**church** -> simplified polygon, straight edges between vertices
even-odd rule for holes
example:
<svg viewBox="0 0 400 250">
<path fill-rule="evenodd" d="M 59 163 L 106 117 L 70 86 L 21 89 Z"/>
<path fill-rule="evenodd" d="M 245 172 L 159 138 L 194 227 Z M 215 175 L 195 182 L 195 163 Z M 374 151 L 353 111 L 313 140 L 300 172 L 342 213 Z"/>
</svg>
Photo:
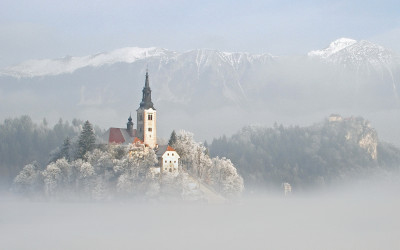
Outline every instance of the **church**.
<svg viewBox="0 0 400 250">
<path fill-rule="evenodd" d="M 132 115 L 129 116 L 126 128 L 109 128 L 103 136 L 103 140 L 108 144 L 115 144 L 130 145 L 134 146 L 141 145 L 155 150 L 158 159 L 160 171 L 178 172 L 179 156 L 177 152 L 169 145 L 159 146 L 157 143 L 157 119 L 156 110 L 151 99 L 151 91 L 148 71 L 146 71 L 145 80 L 145 85 L 142 91 L 142 100 L 140 103 L 139 107 L 136 111 L 137 115 L 137 125 L 135 130 L 134 125 Z"/>
</svg>

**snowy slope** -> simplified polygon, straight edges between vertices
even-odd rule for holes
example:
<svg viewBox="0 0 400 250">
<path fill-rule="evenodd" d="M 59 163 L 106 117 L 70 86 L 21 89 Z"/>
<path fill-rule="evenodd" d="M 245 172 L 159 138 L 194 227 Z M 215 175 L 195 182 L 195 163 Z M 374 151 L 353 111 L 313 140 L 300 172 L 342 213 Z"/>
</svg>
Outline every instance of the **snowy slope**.
<svg viewBox="0 0 400 250">
<path fill-rule="evenodd" d="M 204 49 L 193 50 L 185 52 L 177 52 L 155 47 L 147 48 L 129 47 L 115 50 L 114 51 L 79 57 L 66 57 L 58 59 L 29 60 L 17 65 L 0 70 L 0 75 L 16 77 L 32 77 L 72 73 L 79 69 L 87 67 L 97 67 L 119 63 L 132 63 L 143 60 L 157 62 L 161 66 L 169 64 L 170 62 L 179 63 L 192 64 L 196 65 L 198 73 L 205 68 L 212 67 L 216 68 L 221 67 L 228 67 L 235 71 L 239 71 L 244 68 L 252 67 L 255 65 L 265 65 L 270 63 L 279 57 L 274 57 L 269 54 L 255 54 L 236 52 L 223 52 L 214 50 Z M 381 71 L 383 69 L 399 67 L 400 63 L 399 56 L 392 51 L 383 47 L 367 41 L 358 41 L 347 38 L 341 38 L 329 44 L 327 48 L 320 50 L 315 50 L 308 53 L 309 58 L 319 59 L 324 62 L 328 62 L 348 68 L 360 69 L 373 69 Z"/>
<path fill-rule="evenodd" d="M 365 40 L 357 41 L 345 38 L 341 38 L 331 43 L 327 49 L 312 51 L 308 53 L 308 56 L 312 58 L 318 58 L 326 62 L 328 62 L 351 69 L 368 71 L 374 70 L 381 73 L 383 71 L 399 68 L 400 64 L 399 56 L 394 52 L 381 46 Z"/>
<path fill-rule="evenodd" d="M 312 57 L 315 56 L 315 57 L 328 58 L 334 54 L 346 48 L 347 47 L 352 45 L 356 43 L 357 41 L 352 39 L 346 38 L 341 38 L 334 41 L 326 48 L 322 50 L 317 50 L 309 52 L 308 55 Z"/>
<path fill-rule="evenodd" d="M 156 48 L 145 48 L 130 47 L 119 49 L 106 53 L 102 53 L 95 55 L 79 57 L 66 57 L 59 59 L 29 60 L 15 66 L 9 67 L 0 72 L 4 75 L 8 75 L 16 77 L 32 77 L 50 75 L 57 75 L 67 73 L 72 73 L 77 70 L 86 67 L 96 67 L 123 62 L 124 63 L 130 63 L 151 57 L 157 57 L 164 58 L 172 55 L 175 53 L 164 49 Z"/>
<path fill-rule="evenodd" d="M 155 59 L 161 64 L 167 64 L 171 61 L 175 62 L 177 60 L 195 62 L 199 69 L 210 66 L 216 66 L 224 64 L 237 69 L 242 65 L 256 62 L 263 63 L 271 60 L 272 56 L 267 54 L 257 55 L 236 52 L 236 53 L 223 52 L 206 49 L 201 49 L 180 53 L 160 48 L 147 48 L 129 47 L 115 50 L 110 52 L 87 56 L 79 57 L 66 57 L 58 59 L 29 60 L 17 65 L 6 68 L 0 71 L 0 75 L 4 75 L 16 77 L 33 77 L 51 75 L 58 75 L 68 73 L 72 73 L 79 69 L 87 67 L 96 67 L 118 63 L 133 63 L 137 61 Z"/>
</svg>

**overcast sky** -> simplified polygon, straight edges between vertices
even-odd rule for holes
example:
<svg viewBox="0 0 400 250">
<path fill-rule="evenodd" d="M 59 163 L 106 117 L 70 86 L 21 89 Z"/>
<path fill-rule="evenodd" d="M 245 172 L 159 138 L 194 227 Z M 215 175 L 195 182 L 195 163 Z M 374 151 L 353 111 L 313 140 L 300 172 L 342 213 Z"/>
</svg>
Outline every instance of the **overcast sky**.
<svg viewBox="0 0 400 250">
<path fill-rule="evenodd" d="M 285 1 L 262 1 L 256 0 L 238 1 L 226 0 L 220 1 L 212 0 L 194 1 L 172 0 L 115 0 L 111 1 L 73 0 L 64 1 L 46 0 L 0 0 L 0 67 L 8 66 L 29 59 L 52 58 L 88 55 L 129 46 L 149 47 L 154 46 L 181 51 L 199 48 L 208 48 L 226 51 L 244 51 L 256 53 L 269 53 L 276 55 L 306 54 L 309 50 L 324 48 L 332 41 L 341 37 L 369 40 L 400 52 L 400 1 L 396 0 L 317 1 L 305 0 Z"/>
</svg>

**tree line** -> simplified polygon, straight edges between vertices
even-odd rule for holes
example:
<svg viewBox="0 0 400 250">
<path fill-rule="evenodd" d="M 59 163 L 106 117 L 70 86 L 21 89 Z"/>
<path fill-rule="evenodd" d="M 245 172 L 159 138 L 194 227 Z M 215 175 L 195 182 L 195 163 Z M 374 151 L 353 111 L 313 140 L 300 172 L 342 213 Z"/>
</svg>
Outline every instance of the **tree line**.
<svg viewBox="0 0 400 250">
<path fill-rule="evenodd" d="M 223 156 L 231 159 L 244 179 L 247 188 L 258 187 L 279 188 L 283 182 L 288 182 L 298 190 L 318 186 L 326 186 L 339 181 L 348 181 L 380 171 L 399 171 L 400 163 L 400 150 L 392 145 L 379 141 L 375 130 L 362 118 L 353 118 L 337 122 L 331 122 L 327 120 L 311 126 L 305 127 L 294 126 L 286 127 L 276 124 L 272 127 L 261 127 L 247 126 L 229 138 L 225 136 L 214 139 L 209 148 L 211 156 Z M 377 158 L 373 158 L 373 150 L 376 144 Z"/>
<path fill-rule="evenodd" d="M 35 124 L 29 116 L 20 116 L 22 117 L 11 119 L 5 119 L 4 121 L 0 126 L 0 181 L 3 187 L 8 187 L 12 180 L 25 164 L 36 161 L 38 165 L 43 165 L 49 162 L 49 156 L 52 151 L 63 143 L 66 138 L 74 138 L 79 132 L 79 127 L 82 121 L 76 120 L 70 123 L 61 119 L 53 127 L 49 127 L 47 121 L 44 119 L 41 124 Z"/>
</svg>

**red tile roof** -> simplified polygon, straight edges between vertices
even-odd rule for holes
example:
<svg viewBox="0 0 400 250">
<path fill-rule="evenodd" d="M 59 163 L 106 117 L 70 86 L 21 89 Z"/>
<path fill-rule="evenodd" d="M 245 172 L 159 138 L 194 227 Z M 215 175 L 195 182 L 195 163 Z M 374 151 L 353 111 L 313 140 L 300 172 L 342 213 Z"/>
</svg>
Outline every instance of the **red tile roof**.
<svg viewBox="0 0 400 250">
<path fill-rule="evenodd" d="M 122 134 L 120 129 L 118 128 L 110 128 L 109 141 L 109 143 L 124 143 L 125 141 L 125 140 Z"/>
<path fill-rule="evenodd" d="M 167 149 L 165 150 L 168 151 L 177 151 L 175 149 L 168 145 Z"/>
<path fill-rule="evenodd" d="M 134 144 L 138 143 L 143 144 L 143 142 L 137 137 L 135 137 L 133 141 Z"/>
</svg>

